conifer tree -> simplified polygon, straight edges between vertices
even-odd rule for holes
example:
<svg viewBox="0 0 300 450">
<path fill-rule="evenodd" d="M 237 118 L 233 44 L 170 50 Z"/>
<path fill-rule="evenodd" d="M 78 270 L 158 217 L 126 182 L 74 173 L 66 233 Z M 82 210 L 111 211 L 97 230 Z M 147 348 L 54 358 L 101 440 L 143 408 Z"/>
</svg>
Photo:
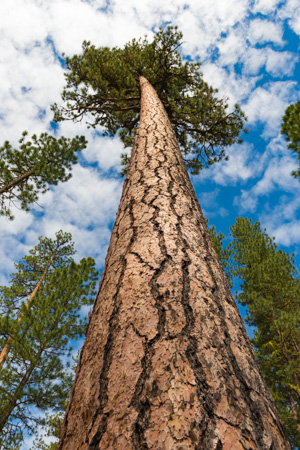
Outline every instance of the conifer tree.
<svg viewBox="0 0 300 450">
<path fill-rule="evenodd" d="M 247 323 L 255 327 L 253 343 L 263 375 L 270 389 L 288 436 L 295 448 L 300 446 L 300 292 L 300 285 L 299 274 L 296 270 L 292 256 L 278 249 L 275 243 L 260 226 L 258 222 L 254 223 L 249 219 L 239 217 L 231 229 L 232 237 L 231 250 L 235 264 L 233 274 L 240 279 L 241 290 L 237 295 L 237 300 L 248 309 Z"/>
<path fill-rule="evenodd" d="M 0 214 L 12 219 L 13 217 L 11 206 L 15 205 L 28 212 L 30 204 L 36 202 L 40 193 L 44 193 L 49 189 L 49 185 L 57 185 L 58 181 L 66 182 L 71 176 L 70 170 L 73 164 L 77 162 L 76 152 L 86 148 L 86 141 L 83 136 L 72 139 L 68 139 L 64 137 L 57 139 L 51 136 L 46 133 L 42 133 L 39 138 L 34 134 L 30 140 L 26 140 L 27 132 L 24 132 L 20 141 L 20 149 L 13 149 L 10 143 L 7 140 L 0 149 Z"/>
<path fill-rule="evenodd" d="M 0 287 L 0 305 L 1 309 L 0 326 L 0 345 L 2 349 L 2 367 L 0 371 L 0 448 L 18 448 L 25 429 L 30 432 L 35 431 L 36 424 L 40 422 L 38 411 L 50 408 L 57 410 L 63 409 L 70 389 L 70 376 L 61 358 L 70 354 L 70 340 L 82 336 L 87 323 L 80 313 L 81 306 L 91 304 L 97 275 L 94 267 L 95 263 L 92 258 L 82 259 L 78 264 L 73 260 L 74 248 L 70 234 L 59 231 L 54 240 L 47 238 L 40 238 L 38 244 L 16 266 L 16 272 L 11 275 L 10 285 Z"/>
<path fill-rule="evenodd" d="M 226 101 L 217 98 L 215 90 L 205 83 L 199 71 L 199 64 L 183 62 L 178 50 L 182 36 L 175 28 L 158 31 L 151 43 L 146 40 L 132 41 L 122 49 L 96 48 L 89 43 L 84 43 L 82 54 L 67 59 L 67 84 L 63 93 L 64 107 L 53 106 L 56 120 L 82 120 L 85 115 L 89 124 L 94 127 L 101 126 L 109 136 L 118 132 L 126 146 L 134 143 L 117 218 L 114 227 L 98 294 L 87 331 L 58 447 L 63 450 L 108 448 L 157 449 L 197 448 L 211 450 L 233 448 L 289 450 L 274 404 L 261 376 L 248 336 L 221 269 L 184 164 L 195 173 L 225 157 L 225 147 L 239 141 L 239 134 L 244 124 L 244 116 L 237 105 L 233 112 L 228 112 Z"/>
<path fill-rule="evenodd" d="M 208 233 L 205 222 L 191 184 L 167 113 L 150 83 L 141 75 L 141 115 L 119 209 L 114 227 L 98 294 L 90 320 L 58 446 L 59 450 L 124 448 L 129 449 L 177 449 L 190 448 L 210 450 L 243 449 L 281 450 L 290 448 L 281 425 L 273 402 L 260 373 L 252 348 L 237 307 L 234 302 Z"/>
</svg>

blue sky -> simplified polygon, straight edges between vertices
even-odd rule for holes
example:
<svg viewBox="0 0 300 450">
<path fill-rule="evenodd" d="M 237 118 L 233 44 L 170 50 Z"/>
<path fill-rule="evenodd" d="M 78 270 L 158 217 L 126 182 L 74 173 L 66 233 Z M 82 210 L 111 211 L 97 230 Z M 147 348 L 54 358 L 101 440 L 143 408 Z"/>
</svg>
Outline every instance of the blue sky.
<svg viewBox="0 0 300 450">
<path fill-rule="evenodd" d="M 291 177 L 290 173 L 296 166 L 296 159 L 286 147 L 286 143 L 280 133 L 280 123 L 286 107 L 299 99 L 300 60 L 299 55 L 300 7 L 297 0 L 185 0 L 162 1 L 158 0 L 118 0 L 112 1 L 96 0 L 12 0 L 0 4 L 1 30 L 0 75 L 0 123 L 1 141 L 8 140 L 16 146 L 23 130 L 28 130 L 29 135 L 46 131 L 54 133 L 50 105 L 60 101 L 60 94 L 64 86 L 63 53 L 71 56 L 80 52 L 82 40 L 89 40 L 97 46 L 121 46 L 129 40 L 147 35 L 151 37 L 158 27 L 165 24 L 177 25 L 184 35 L 183 54 L 193 60 L 201 61 L 204 79 L 219 90 L 219 95 L 228 97 L 230 106 L 238 102 L 247 115 L 250 133 L 244 136 L 244 144 L 229 148 L 230 161 L 217 164 L 192 179 L 199 201 L 210 223 L 227 236 L 229 228 L 240 215 L 259 220 L 285 252 L 295 252 L 298 265 L 300 260 L 299 247 L 300 238 L 299 213 L 299 182 Z M 71 232 L 80 258 L 90 255 L 96 259 L 98 268 L 102 269 L 113 223 L 120 199 L 123 180 L 119 177 L 122 146 L 118 139 L 103 138 L 83 124 L 63 123 L 55 131 L 57 136 L 64 135 L 70 137 L 84 133 L 89 143 L 73 173 L 73 177 L 68 183 L 60 184 L 41 197 L 30 213 L 14 210 L 16 219 L 12 222 L 0 217 L 0 284 L 6 283 L 9 275 L 14 269 L 13 265 L 36 244 L 38 235 L 53 237 L 59 229 Z"/>
</svg>

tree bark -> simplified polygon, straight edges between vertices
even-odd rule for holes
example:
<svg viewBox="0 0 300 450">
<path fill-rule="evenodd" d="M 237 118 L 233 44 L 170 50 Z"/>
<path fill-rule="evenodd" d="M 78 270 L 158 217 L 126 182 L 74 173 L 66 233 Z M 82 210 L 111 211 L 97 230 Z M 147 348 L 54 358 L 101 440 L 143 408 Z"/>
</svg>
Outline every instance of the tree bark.
<svg viewBox="0 0 300 450">
<path fill-rule="evenodd" d="M 23 181 L 30 178 L 30 176 L 34 175 L 34 171 L 32 170 L 30 170 L 26 172 L 18 177 L 14 178 L 14 179 L 6 184 L 1 188 L 0 189 L 0 195 L 7 192 L 12 188 L 22 183 L 22 181 Z"/>
<path fill-rule="evenodd" d="M 206 450 L 289 449 L 274 404 L 263 380 L 240 314 L 231 294 L 224 274 L 212 245 L 202 213 L 188 175 L 168 117 L 155 91 L 145 78 L 141 77 L 141 116 L 129 167 L 100 285 L 77 370 L 71 398 L 67 410 L 58 448 L 66 450 L 109 449 L 201 449 Z"/>
</svg>

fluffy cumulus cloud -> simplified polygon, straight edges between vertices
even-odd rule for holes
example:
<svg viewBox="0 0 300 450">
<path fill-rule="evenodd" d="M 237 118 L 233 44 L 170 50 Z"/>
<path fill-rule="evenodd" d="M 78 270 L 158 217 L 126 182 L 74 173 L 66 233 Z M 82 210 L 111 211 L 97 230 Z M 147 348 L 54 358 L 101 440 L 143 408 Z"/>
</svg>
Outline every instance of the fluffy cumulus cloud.
<svg viewBox="0 0 300 450">
<path fill-rule="evenodd" d="M 263 171 L 264 165 L 263 161 L 264 157 L 261 159 L 259 153 L 255 151 L 252 144 L 244 143 L 241 145 L 236 145 L 230 148 L 227 153 L 229 158 L 228 161 L 223 161 L 218 164 L 213 166 L 202 174 L 201 175 L 202 180 L 209 179 L 222 186 L 235 185 L 240 182 L 244 182 L 254 177 L 256 177 Z"/>
<path fill-rule="evenodd" d="M 281 3 L 281 0 L 255 0 L 253 7 L 253 13 L 260 13 L 264 15 L 268 15 L 271 13 L 272 13 L 277 10 L 276 9 L 279 3 Z"/>
<path fill-rule="evenodd" d="M 86 151 L 84 152 L 85 158 L 88 162 L 92 163 L 97 162 L 99 169 L 105 170 L 113 169 L 117 173 L 121 173 L 121 161 L 120 157 L 121 153 L 128 153 L 128 149 L 125 149 L 123 144 L 118 137 L 113 138 L 101 137 L 93 135 L 89 140 L 89 144 Z"/>
<path fill-rule="evenodd" d="M 297 97 L 297 93 L 295 89 L 296 82 L 287 80 L 285 81 L 271 81 L 262 86 L 259 86 L 252 91 L 244 108 L 250 124 L 258 122 L 264 123 L 264 130 L 263 134 L 266 138 L 275 136 L 278 132 L 283 114 L 286 108 L 291 101 L 296 101 Z"/>
<path fill-rule="evenodd" d="M 287 19 L 288 21 L 289 26 L 296 34 L 300 35 L 300 9 L 299 2 L 296 0 L 287 0 L 285 4 L 283 6 L 278 12 L 278 16 L 282 19 Z"/>
<path fill-rule="evenodd" d="M 275 236 L 277 243 L 287 246 L 300 242 L 299 211 L 300 202 L 299 195 L 299 182 L 290 175 L 297 166 L 296 158 L 287 150 L 282 138 L 280 137 L 271 140 L 266 149 L 264 156 L 262 176 L 256 178 L 251 188 L 241 190 L 241 194 L 236 196 L 235 203 L 239 209 L 240 213 L 255 213 L 263 226 L 271 236 Z"/>
<path fill-rule="evenodd" d="M 260 213 L 260 220 L 263 227 L 267 230 L 269 235 L 274 236 L 277 244 L 288 247 L 295 243 L 300 244 L 300 238 L 299 216 L 300 204 L 300 199 L 298 195 L 291 198 L 291 196 L 287 194 L 279 196 L 278 203 L 275 207 L 267 209 Z"/>
<path fill-rule="evenodd" d="M 260 76 L 248 76 L 241 72 L 235 73 L 233 68 L 231 69 L 226 66 L 221 66 L 211 62 L 207 62 L 202 65 L 202 69 L 204 80 L 218 90 L 218 97 L 226 99 L 230 111 L 233 109 L 235 104 L 238 103 L 242 105 L 244 110 L 248 102 L 251 94 L 252 94 L 260 79 Z"/>
<path fill-rule="evenodd" d="M 287 247 L 287 248 L 294 243 L 299 244 L 300 240 L 300 233 L 299 222 L 298 220 L 293 222 L 289 221 L 286 223 L 282 224 L 277 227 L 274 227 L 274 223 L 272 223 L 268 220 L 265 225 L 266 229 L 267 229 L 269 234 L 274 237 L 277 244 Z"/>
<path fill-rule="evenodd" d="M 248 39 L 251 44 L 263 44 L 267 42 L 271 42 L 276 45 L 283 45 L 283 28 L 282 23 L 275 23 L 270 20 L 257 18 L 251 21 L 248 31 Z"/>
</svg>

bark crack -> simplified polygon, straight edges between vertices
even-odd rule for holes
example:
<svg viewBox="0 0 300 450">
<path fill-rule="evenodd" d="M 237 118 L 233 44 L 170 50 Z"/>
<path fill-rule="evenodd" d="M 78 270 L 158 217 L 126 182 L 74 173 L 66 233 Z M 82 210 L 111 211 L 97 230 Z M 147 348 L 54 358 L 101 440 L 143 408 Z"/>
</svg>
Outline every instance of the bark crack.
<svg viewBox="0 0 300 450">
<path fill-rule="evenodd" d="M 110 413 L 103 413 L 108 400 L 108 394 L 109 372 L 113 357 L 112 349 L 113 349 L 115 333 L 119 322 L 119 312 L 121 304 L 118 300 L 119 292 L 122 285 L 126 267 L 126 257 L 122 256 L 120 262 L 122 266 L 122 270 L 117 284 L 116 291 L 113 298 L 113 310 L 109 320 L 109 331 L 105 347 L 101 374 L 99 380 L 99 406 L 94 415 L 87 434 L 86 444 L 88 444 L 90 450 L 97 450 L 104 434 L 106 430 L 108 418 Z M 131 248 L 136 238 L 136 227 L 134 226 L 133 207 L 132 201 L 129 205 L 130 227 L 133 232 L 125 255 L 131 251 Z M 103 416 L 96 432 L 90 440 L 89 436 L 96 420 L 99 416 Z"/>
</svg>

